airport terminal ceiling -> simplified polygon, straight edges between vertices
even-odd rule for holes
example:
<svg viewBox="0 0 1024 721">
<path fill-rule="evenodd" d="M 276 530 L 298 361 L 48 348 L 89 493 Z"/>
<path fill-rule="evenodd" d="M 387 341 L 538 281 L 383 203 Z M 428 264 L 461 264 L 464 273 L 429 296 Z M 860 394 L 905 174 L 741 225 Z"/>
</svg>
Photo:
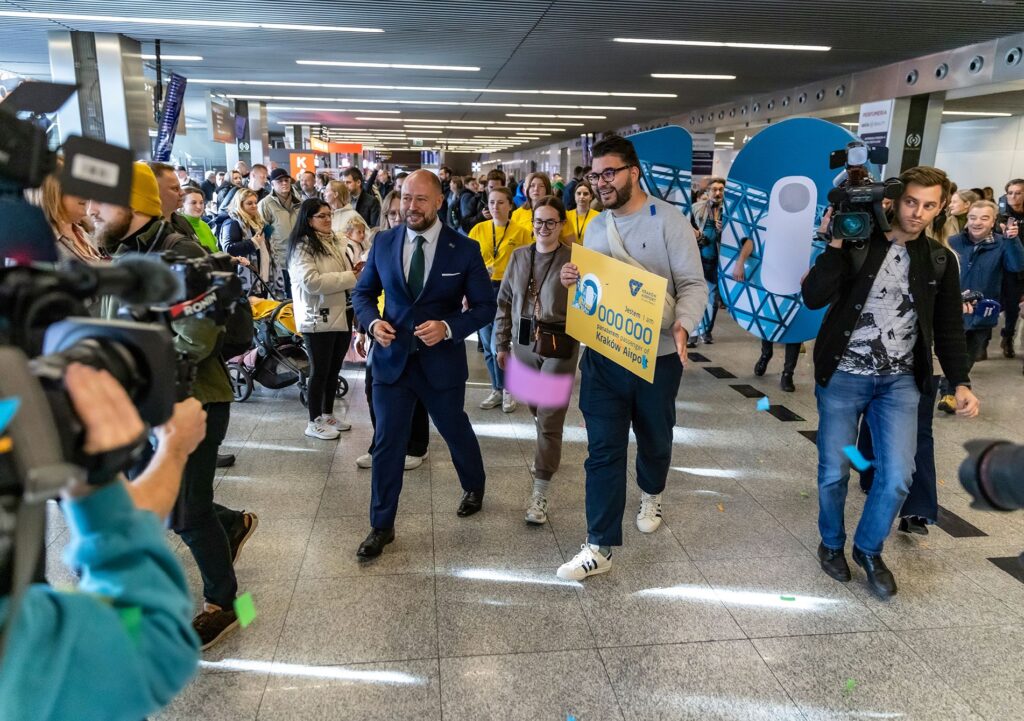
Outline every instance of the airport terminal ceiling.
<svg viewBox="0 0 1024 721">
<path fill-rule="evenodd" d="M 188 118 L 195 128 L 205 123 L 204 99 L 207 90 L 267 100 L 272 131 L 285 123 L 320 123 L 352 132 L 382 130 L 419 122 L 418 133 L 432 139 L 493 135 L 486 127 L 521 122 L 522 147 L 673 115 L 692 109 L 1008 35 L 1024 30 L 1024 3 L 1011 0 L 878 2 L 636 2 L 575 1 L 455 2 L 438 0 L 389 3 L 354 1 L 298 5 L 285 1 L 217 2 L 53 2 L 0 0 L 0 69 L 36 78 L 49 78 L 46 30 L 119 32 L 141 41 L 144 54 L 153 54 L 155 40 L 161 40 L 163 56 L 201 56 L 200 60 L 164 60 L 164 68 L 190 78 Z M 615 39 L 815 46 L 814 50 L 651 44 L 619 41 Z M 448 66 L 467 70 L 311 65 L 297 61 Z M 735 79 L 652 78 L 652 74 L 725 75 Z M 218 22 L 291 25 L 286 28 L 221 27 Z M 566 93 L 534 94 L 501 91 L 554 90 Z M 587 95 L 584 91 L 626 95 Z"/>
</svg>

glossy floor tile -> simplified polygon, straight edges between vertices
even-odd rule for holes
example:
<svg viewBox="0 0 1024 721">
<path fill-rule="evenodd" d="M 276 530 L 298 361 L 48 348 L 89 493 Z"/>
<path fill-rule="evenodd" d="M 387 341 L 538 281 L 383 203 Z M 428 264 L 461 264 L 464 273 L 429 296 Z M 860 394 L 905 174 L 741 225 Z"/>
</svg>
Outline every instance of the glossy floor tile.
<svg viewBox="0 0 1024 721">
<path fill-rule="evenodd" d="M 988 559 L 1017 556 L 1024 548 L 1024 514 L 995 514 L 974 509 L 956 478 L 965 440 L 978 436 L 1024 441 L 1019 409 L 1024 405 L 1019 363 L 995 358 L 974 366 L 983 415 L 972 422 L 944 416 L 935 418 L 939 502 L 986 535 L 958 538 L 933 525 L 927 537 L 892 533 L 884 551 L 901 591 L 886 603 L 869 594 L 859 567 L 848 584 L 831 580 L 817 567 L 817 447 L 805 437 L 818 427 L 811 373 L 811 343 L 798 366 L 794 395 L 778 390 L 779 357 L 763 379 L 751 373 L 760 346 L 721 313 L 715 344 L 697 349 L 709 362 L 689 364 L 676 400 L 677 423 L 660 529 L 649 535 L 637 531 L 636 445 L 629 447 L 622 547 L 615 549 L 611 572 L 578 583 L 559 580 L 554 571 L 584 543 L 587 435 L 576 392 L 567 415 L 561 466 L 550 486 L 548 524 L 536 528 L 524 524 L 536 440 L 534 423 L 524 406 L 510 414 L 476 407 L 489 388 L 481 357 L 467 344 L 471 375 L 465 403 L 484 456 L 488 484 L 482 513 L 462 520 L 454 514 L 462 492 L 448 449 L 433 427 L 427 462 L 404 475 L 395 539 L 374 562 L 359 561 L 354 552 L 369 530 L 371 471 L 355 468 L 372 435 L 359 368 L 345 368 L 351 391 L 336 407 L 355 427 L 334 442 L 303 437 L 305 417 L 294 388 L 259 392 L 235 406 L 224 450 L 237 454 L 237 463 L 216 475 L 217 501 L 258 513 L 261 523 L 236 564 L 240 590 L 253 594 L 257 619 L 205 653 L 196 678 L 157 719 L 345 721 L 567 721 L 777 721 L 865 720 L 1002 721 L 1024 717 L 1024 584 Z M 59 509 L 51 503 L 47 541 L 47 577 L 62 587 L 76 582 L 59 557 L 70 538 Z M 748 385 L 806 419 L 784 423 L 729 386 Z M 202 584 L 187 547 L 167 532 L 198 604 Z M 845 519 L 851 538 L 865 503 L 854 472 L 849 485 Z M 701 365 L 722 367 L 737 378 L 715 379 Z"/>
</svg>

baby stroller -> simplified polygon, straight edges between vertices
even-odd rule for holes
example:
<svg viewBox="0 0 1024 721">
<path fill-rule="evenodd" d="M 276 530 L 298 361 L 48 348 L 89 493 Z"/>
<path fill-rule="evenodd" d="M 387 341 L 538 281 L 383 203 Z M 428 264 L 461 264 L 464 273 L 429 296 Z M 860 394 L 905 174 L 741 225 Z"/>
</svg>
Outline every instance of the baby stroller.
<svg viewBox="0 0 1024 721">
<path fill-rule="evenodd" d="M 291 301 L 253 299 L 251 303 L 254 327 L 254 347 L 247 352 L 230 360 L 227 367 L 235 402 L 243 402 L 251 396 L 255 383 L 271 389 L 280 389 L 297 383 L 299 387 L 299 399 L 304 407 L 308 404 L 308 382 L 309 360 L 302 343 L 302 339 L 296 328 Z M 346 379 L 340 377 L 336 396 L 340 398 L 347 394 L 349 387 Z"/>
</svg>

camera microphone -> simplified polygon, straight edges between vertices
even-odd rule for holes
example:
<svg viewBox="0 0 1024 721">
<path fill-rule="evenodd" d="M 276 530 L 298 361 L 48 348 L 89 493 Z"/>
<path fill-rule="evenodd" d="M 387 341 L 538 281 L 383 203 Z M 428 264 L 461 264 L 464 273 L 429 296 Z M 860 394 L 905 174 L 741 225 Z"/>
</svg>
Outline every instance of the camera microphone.
<svg viewBox="0 0 1024 721">
<path fill-rule="evenodd" d="M 162 259 L 148 257 L 141 254 L 129 254 L 118 259 L 110 266 L 99 266 L 74 263 L 62 270 L 63 279 L 85 296 L 106 295 L 115 295 L 129 305 L 145 305 L 171 302 L 180 299 L 185 292 L 178 275 L 173 272 Z"/>
</svg>

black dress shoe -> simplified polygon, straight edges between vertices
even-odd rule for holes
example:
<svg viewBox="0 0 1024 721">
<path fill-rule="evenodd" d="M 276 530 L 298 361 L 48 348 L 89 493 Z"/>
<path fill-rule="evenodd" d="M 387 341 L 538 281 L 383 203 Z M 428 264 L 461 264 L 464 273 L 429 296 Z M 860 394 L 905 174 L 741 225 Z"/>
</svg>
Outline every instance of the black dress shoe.
<svg viewBox="0 0 1024 721">
<path fill-rule="evenodd" d="M 781 390 L 791 393 L 796 391 L 793 381 L 793 373 L 784 373 L 781 375 L 780 386 Z"/>
<path fill-rule="evenodd" d="M 357 557 L 368 559 L 380 556 L 385 546 L 395 540 L 394 528 L 384 529 L 379 529 L 373 528 L 369 534 L 359 547 L 356 553 Z"/>
<path fill-rule="evenodd" d="M 217 453 L 216 468 L 226 468 L 231 467 L 235 464 L 236 458 L 234 454 L 221 454 Z"/>
<path fill-rule="evenodd" d="M 711 332 L 705 332 L 701 337 L 702 343 L 710 345 L 714 343 L 714 341 Z"/>
<path fill-rule="evenodd" d="M 851 573 L 843 549 L 834 550 L 826 547 L 820 543 L 817 552 L 821 568 L 828 575 L 837 581 L 846 582 L 851 579 Z"/>
<path fill-rule="evenodd" d="M 853 559 L 866 573 L 868 584 L 872 591 L 880 598 L 884 600 L 893 597 L 897 592 L 897 586 L 893 575 L 884 562 L 881 555 L 869 555 L 862 552 L 855 546 L 852 553 Z"/>
<path fill-rule="evenodd" d="M 1016 357 L 1015 350 L 1013 344 L 1013 339 L 1004 337 L 1001 341 L 1001 347 L 1003 355 L 1006 358 L 1011 359 Z"/>
<path fill-rule="evenodd" d="M 770 360 L 770 356 L 761 355 L 754 367 L 754 374 L 759 377 L 765 375 Z"/>
<path fill-rule="evenodd" d="M 911 533 L 919 535 L 929 535 L 929 531 L 925 518 L 914 516 L 909 516 L 900 518 L 898 530 L 905 533 Z"/>
<path fill-rule="evenodd" d="M 467 517 L 479 512 L 482 508 L 483 492 L 468 491 L 470 492 L 464 492 L 456 514 L 460 517 Z"/>
</svg>

